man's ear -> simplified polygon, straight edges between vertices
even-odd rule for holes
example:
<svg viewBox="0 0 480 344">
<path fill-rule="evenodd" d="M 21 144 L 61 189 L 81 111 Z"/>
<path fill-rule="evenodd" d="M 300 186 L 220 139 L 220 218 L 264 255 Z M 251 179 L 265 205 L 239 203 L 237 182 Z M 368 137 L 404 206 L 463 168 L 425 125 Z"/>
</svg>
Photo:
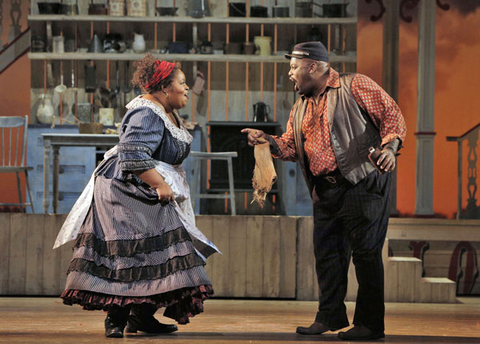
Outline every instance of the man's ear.
<svg viewBox="0 0 480 344">
<path fill-rule="evenodd" d="M 317 64 L 313 61 L 311 61 L 308 66 L 308 70 L 310 74 L 314 74 L 317 70 Z"/>
</svg>

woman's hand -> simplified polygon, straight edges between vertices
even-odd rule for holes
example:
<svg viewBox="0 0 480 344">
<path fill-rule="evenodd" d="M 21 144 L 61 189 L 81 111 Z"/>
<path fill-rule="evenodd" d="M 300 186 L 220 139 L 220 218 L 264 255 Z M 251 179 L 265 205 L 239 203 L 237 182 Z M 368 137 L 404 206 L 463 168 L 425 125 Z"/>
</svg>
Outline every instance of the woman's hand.
<svg viewBox="0 0 480 344">
<path fill-rule="evenodd" d="M 159 200 L 162 206 L 168 205 L 171 201 L 174 201 L 174 194 L 172 190 L 169 185 L 165 181 L 164 179 L 154 168 L 149 170 L 134 173 L 142 180 L 156 190 Z"/>
<path fill-rule="evenodd" d="M 168 184 L 164 182 L 162 183 L 156 187 L 156 191 L 158 196 L 158 198 L 162 206 L 166 206 L 168 204 L 172 201 L 174 201 L 174 194 L 172 190 Z"/>
</svg>

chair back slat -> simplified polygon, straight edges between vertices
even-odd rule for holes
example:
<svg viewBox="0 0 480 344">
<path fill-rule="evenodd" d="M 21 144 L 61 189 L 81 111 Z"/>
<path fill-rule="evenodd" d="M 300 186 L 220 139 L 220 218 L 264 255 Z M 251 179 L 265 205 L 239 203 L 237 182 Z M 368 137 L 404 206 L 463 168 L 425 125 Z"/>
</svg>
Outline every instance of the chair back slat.
<svg viewBox="0 0 480 344">
<path fill-rule="evenodd" d="M 19 166 L 18 163 L 18 159 L 19 159 L 18 155 L 20 134 L 20 128 L 17 128 L 16 131 L 16 142 L 15 147 L 17 147 L 17 148 L 14 153 L 15 161 L 14 167 L 15 166 Z M 20 165 L 21 167 L 21 164 Z"/>
<path fill-rule="evenodd" d="M 9 154 L 8 159 L 7 166 L 11 166 L 12 157 L 12 150 L 16 151 L 16 147 L 12 147 L 12 128 L 10 128 L 8 129 L 9 133 L 9 139 L 8 137 L 9 143 L 8 145 L 9 149 L 8 148 Z"/>
<path fill-rule="evenodd" d="M 5 150 L 4 143 L 5 129 L 3 128 L 1 128 L 1 132 L 0 149 L 1 149 L 0 153 L 2 157 L 2 165 L 0 166 L 5 166 Z"/>
<path fill-rule="evenodd" d="M 1 166 L 7 167 L 18 166 L 25 167 L 25 155 L 27 139 L 28 121 L 28 116 L 23 117 L 17 116 L 0 116 L 0 125 L 1 131 L 0 146 L 2 158 L 2 162 Z M 23 135 L 21 136 L 22 128 L 23 126 Z M 6 150 L 8 150 L 8 157 L 7 155 Z"/>
</svg>

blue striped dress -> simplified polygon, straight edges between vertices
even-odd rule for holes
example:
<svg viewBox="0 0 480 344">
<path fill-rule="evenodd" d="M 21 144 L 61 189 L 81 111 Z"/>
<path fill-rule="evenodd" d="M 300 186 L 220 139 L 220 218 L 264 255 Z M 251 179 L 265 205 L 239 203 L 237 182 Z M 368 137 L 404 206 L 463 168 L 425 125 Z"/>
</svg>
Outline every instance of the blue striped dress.
<svg viewBox="0 0 480 344">
<path fill-rule="evenodd" d="M 96 173 L 92 203 L 74 244 L 73 256 L 67 272 L 66 290 L 60 295 L 65 304 L 80 304 L 86 309 L 99 309 L 108 310 L 111 305 L 125 306 L 133 304 L 150 303 L 158 308 L 165 307 L 164 315 L 174 319 L 181 324 L 188 323 L 190 317 L 203 311 L 203 301 L 214 292 L 204 268 L 205 262 L 196 251 L 191 237 L 182 223 L 172 203 L 162 207 L 155 190 L 140 180 L 133 172 L 155 168 L 156 160 L 175 165 L 181 164 L 188 155 L 192 138 L 185 128 L 177 128 L 169 121 L 163 111 L 153 103 L 139 97 L 129 104 L 130 109 L 123 119 L 119 133 L 120 139 L 116 154 L 101 163 Z"/>
</svg>

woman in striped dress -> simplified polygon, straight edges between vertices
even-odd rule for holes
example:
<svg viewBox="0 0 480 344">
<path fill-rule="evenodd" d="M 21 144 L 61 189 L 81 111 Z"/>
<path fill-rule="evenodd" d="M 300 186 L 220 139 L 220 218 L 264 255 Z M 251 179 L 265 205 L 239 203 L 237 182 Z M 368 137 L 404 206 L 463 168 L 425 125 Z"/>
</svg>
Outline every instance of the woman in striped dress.
<svg viewBox="0 0 480 344">
<path fill-rule="evenodd" d="M 105 333 L 106 337 L 123 337 L 124 327 L 127 334 L 139 331 L 153 333 L 169 333 L 177 330 L 177 326 L 159 323 L 153 315 L 158 308 L 165 307 L 164 315 L 176 320 L 180 324 L 188 324 L 189 318 L 203 311 L 203 301 L 214 292 L 204 269 L 206 257 L 218 249 L 196 228 L 184 171 L 180 164 L 188 155 L 192 138 L 184 127 L 176 111 L 187 105 L 189 89 L 184 74 L 176 64 L 157 60 L 151 55 L 147 55 L 137 62 L 132 82 L 143 89 L 144 94 L 131 101 L 127 106 L 128 110 L 119 129 L 119 144 L 107 153 L 104 160 L 96 169 L 90 183 L 70 213 L 57 239 L 56 247 L 75 237 L 73 257 L 68 270 L 66 289 L 61 296 L 66 305 L 78 304 L 89 310 L 106 310 Z"/>
</svg>

